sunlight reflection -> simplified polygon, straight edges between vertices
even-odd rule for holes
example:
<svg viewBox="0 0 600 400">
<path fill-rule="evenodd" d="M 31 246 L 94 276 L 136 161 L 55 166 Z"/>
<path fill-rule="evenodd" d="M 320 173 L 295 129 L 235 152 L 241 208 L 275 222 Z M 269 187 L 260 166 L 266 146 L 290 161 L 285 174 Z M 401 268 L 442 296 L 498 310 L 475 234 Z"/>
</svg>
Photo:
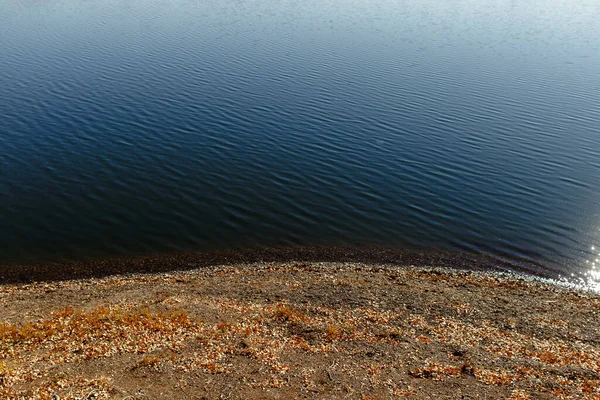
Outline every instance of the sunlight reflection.
<svg viewBox="0 0 600 400">
<path fill-rule="evenodd" d="M 586 264 L 589 266 L 591 263 L 591 268 L 589 268 L 585 274 L 588 286 L 592 289 L 596 291 L 600 291 L 600 259 L 595 257 L 596 256 L 595 251 L 596 250 L 595 246 L 591 246 L 590 259 L 586 260 Z M 597 253 L 597 256 L 600 256 L 600 253 Z"/>
</svg>

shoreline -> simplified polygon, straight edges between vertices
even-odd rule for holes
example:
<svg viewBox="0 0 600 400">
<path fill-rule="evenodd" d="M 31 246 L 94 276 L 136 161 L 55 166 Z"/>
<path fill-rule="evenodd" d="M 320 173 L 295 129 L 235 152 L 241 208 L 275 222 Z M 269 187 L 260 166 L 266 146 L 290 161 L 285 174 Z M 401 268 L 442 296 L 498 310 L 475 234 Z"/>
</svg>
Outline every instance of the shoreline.
<svg viewBox="0 0 600 400">
<path fill-rule="evenodd" d="M 600 398 L 600 295 L 544 282 L 527 277 L 470 270 L 342 262 L 261 262 L 205 267 L 184 271 L 116 275 L 100 278 L 0 285 L 0 397 L 43 399 L 58 395 L 62 399 L 91 398 L 138 399 L 193 399 L 223 397 L 246 399 L 283 398 L 411 398 L 502 398 L 509 399 Z"/>
<path fill-rule="evenodd" d="M 558 280 L 544 265 L 525 260 L 508 260 L 484 254 L 451 251 L 425 250 L 421 251 L 379 247 L 306 246 L 291 246 L 289 247 L 269 247 L 187 252 L 178 252 L 149 255 L 130 256 L 59 262 L 49 262 L 33 264 L 8 264 L 0 266 L 0 284 L 38 282 L 46 282 L 103 277 L 136 273 L 157 273 L 189 270 L 214 266 L 271 262 L 346 262 L 403 266 L 411 265 L 449 268 L 459 270 L 508 272 Z"/>
</svg>

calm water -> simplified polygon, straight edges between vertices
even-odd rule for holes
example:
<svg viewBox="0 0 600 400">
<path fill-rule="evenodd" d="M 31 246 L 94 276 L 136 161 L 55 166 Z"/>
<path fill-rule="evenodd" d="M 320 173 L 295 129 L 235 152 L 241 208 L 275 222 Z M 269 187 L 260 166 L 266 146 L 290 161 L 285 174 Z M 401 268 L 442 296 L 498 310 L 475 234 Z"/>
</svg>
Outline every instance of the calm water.
<svg viewBox="0 0 600 400">
<path fill-rule="evenodd" d="M 468 0 L 286 0 L 247 1 L 181 0 L 160 1 L 0 0 L 0 263 L 38 262 L 171 251 L 274 245 L 380 245 L 390 247 L 471 251 L 544 263 L 553 275 L 593 276 L 600 240 L 600 3 L 595 0 Z"/>
</svg>

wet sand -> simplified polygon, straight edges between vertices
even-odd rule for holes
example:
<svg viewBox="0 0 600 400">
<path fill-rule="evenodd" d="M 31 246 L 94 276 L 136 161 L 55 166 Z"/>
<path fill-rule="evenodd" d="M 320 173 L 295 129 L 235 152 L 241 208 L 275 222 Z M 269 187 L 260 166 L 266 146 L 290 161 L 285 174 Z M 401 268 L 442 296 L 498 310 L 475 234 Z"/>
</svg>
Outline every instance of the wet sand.
<svg viewBox="0 0 600 400">
<path fill-rule="evenodd" d="M 219 265 L 229 265 L 271 262 L 348 262 L 404 266 L 409 265 L 436 266 L 462 270 L 497 271 L 509 271 L 522 272 L 542 277 L 553 278 L 552 273 L 542 265 L 523 260 L 505 260 L 481 254 L 433 251 L 413 251 L 388 248 L 371 247 L 295 246 L 297 247 L 255 248 L 149 255 L 144 256 L 96 259 L 80 261 L 50 262 L 39 264 L 17 264 L 3 265 L 0 269 L 0 283 L 21 283 L 41 281 L 51 281 L 101 277 L 132 273 L 152 273 L 179 270 L 188 270 Z"/>
</svg>

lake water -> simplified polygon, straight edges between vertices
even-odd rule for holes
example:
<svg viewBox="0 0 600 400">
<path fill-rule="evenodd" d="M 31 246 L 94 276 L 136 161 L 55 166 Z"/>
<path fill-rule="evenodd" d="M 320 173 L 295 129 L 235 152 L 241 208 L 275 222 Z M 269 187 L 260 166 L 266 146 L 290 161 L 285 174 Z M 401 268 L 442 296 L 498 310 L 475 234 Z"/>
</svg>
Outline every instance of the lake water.
<svg viewBox="0 0 600 400">
<path fill-rule="evenodd" d="M 0 0 L 0 263 L 26 263 L 179 251 L 290 245 L 371 245 L 397 248 L 462 251 L 542 263 L 550 275 L 594 278 L 600 249 L 600 5 L 597 0 L 347 0 L 278 0 L 252 1 L 176 0 L 164 1 Z"/>
</svg>

